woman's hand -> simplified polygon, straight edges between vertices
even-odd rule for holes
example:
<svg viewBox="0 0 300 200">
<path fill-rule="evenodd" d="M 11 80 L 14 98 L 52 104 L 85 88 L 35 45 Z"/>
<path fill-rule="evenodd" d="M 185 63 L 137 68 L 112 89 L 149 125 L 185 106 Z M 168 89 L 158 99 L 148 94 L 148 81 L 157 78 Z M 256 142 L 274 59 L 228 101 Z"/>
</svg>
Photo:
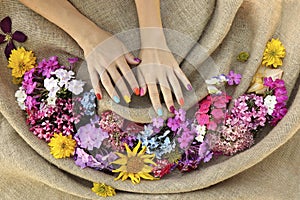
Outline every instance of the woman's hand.
<svg viewBox="0 0 300 200">
<path fill-rule="evenodd" d="M 140 57 L 142 60 L 141 64 L 138 67 L 138 77 L 141 88 L 141 96 L 145 95 L 147 88 L 153 107 L 159 116 L 163 115 L 162 105 L 161 105 L 159 92 L 158 85 L 159 85 L 161 91 L 166 105 L 169 111 L 171 111 L 174 104 L 172 96 L 172 93 L 174 93 L 176 98 L 179 105 L 184 106 L 184 99 L 181 88 L 180 81 L 184 85 L 187 90 L 192 90 L 192 86 L 187 78 L 180 68 L 172 53 L 167 48 L 159 49 L 148 48 L 146 49 L 142 49 L 140 53 Z"/>
<path fill-rule="evenodd" d="M 128 64 L 136 65 L 140 63 L 140 60 L 129 53 L 128 52 L 122 42 L 115 37 L 108 33 L 96 28 L 95 30 L 90 30 L 91 34 L 87 40 L 80 44 L 84 51 L 86 60 L 88 65 L 88 69 L 90 76 L 92 85 L 94 89 L 96 95 L 99 100 L 102 98 L 102 93 L 100 88 L 100 81 L 106 90 L 111 98 L 117 103 L 119 103 L 121 98 L 123 98 L 127 104 L 131 101 L 131 95 L 133 91 L 138 96 L 140 92 L 138 83 L 129 65 Z M 117 88 L 122 97 L 118 96 Z M 127 82 L 130 88 L 127 88 L 125 81 Z"/>
</svg>

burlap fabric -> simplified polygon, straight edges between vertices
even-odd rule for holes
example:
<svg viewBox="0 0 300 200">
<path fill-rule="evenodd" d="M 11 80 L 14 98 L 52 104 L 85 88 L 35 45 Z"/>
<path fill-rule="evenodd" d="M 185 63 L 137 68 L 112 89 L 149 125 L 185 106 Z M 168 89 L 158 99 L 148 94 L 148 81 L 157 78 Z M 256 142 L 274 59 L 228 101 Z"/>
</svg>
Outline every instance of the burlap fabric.
<svg viewBox="0 0 300 200">
<path fill-rule="evenodd" d="M 5 199 L 100 199 L 90 192 L 91 182 L 103 182 L 120 190 L 115 199 L 165 199 L 169 198 L 180 199 L 300 199 L 299 154 L 300 97 L 299 86 L 300 54 L 299 45 L 300 29 L 298 24 L 300 4 L 297 0 L 285 1 L 274 0 L 264 1 L 211 0 L 191 1 L 176 1 L 162 0 L 162 16 L 165 27 L 182 32 L 197 40 L 204 46 L 219 68 L 221 72 L 226 73 L 232 68 L 243 75 L 243 79 L 240 85 L 233 92 L 234 97 L 245 92 L 256 70 L 261 62 L 262 55 L 266 42 L 272 37 L 279 37 L 285 46 L 287 53 L 283 66 L 284 76 L 290 97 L 288 114 L 274 129 L 267 128 L 262 131 L 260 141 L 250 149 L 228 159 L 219 159 L 207 165 L 203 165 L 200 170 L 187 174 L 175 174 L 159 181 L 144 181 L 140 184 L 133 186 L 129 181 L 121 182 L 114 182 L 111 176 L 89 169 L 83 170 L 76 166 L 71 159 L 55 160 L 49 153 L 49 149 L 45 143 L 39 140 L 29 132 L 25 122 L 25 117 L 15 102 L 14 93 L 17 87 L 12 84 L 10 72 L 6 67 L 6 60 L 1 53 L 0 84 L 1 93 L 0 100 L 0 122 L 1 146 L 0 157 L 1 165 L 0 198 Z M 71 56 L 77 56 L 82 58 L 82 52 L 73 40 L 61 30 L 16 1 L 2 0 L 0 10 L 0 19 L 10 15 L 13 21 L 13 29 L 21 30 L 27 34 L 30 39 L 24 44 L 26 48 L 34 50 L 39 58 L 55 55 L 65 58 Z M 106 1 L 85 1 L 73 0 L 72 2 L 80 11 L 106 30 L 115 33 L 137 27 L 137 18 L 133 1 L 118 0 Z M 248 51 L 251 55 L 250 59 L 244 64 L 236 62 L 236 55 L 241 51 Z M 192 47 L 187 56 L 197 56 Z M 182 65 L 186 72 L 189 64 L 183 62 Z M 198 90 L 199 94 L 206 94 Z"/>
</svg>

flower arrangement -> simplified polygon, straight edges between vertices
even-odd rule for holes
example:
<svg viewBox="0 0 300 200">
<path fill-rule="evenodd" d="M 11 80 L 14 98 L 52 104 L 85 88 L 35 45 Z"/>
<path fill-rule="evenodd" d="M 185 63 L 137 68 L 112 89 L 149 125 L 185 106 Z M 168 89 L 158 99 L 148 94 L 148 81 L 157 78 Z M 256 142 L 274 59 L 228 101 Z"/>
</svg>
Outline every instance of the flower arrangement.
<svg viewBox="0 0 300 200">
<path fill-rule="evenodd" d="M 8 68 L 12 69 L 13 83 L 21 85 L 15 94 L 18 105 L 26 112 L 27 123 L 30 131 L 39 138 L 48 143 L 52 155 L 57 159 L 73 157 L 75 164 L 81 168 L 87 167 L 110 173 L 119 173 L 115 180 L 123 180 L 130 179 L 134 185 L 140 183 L 141 179 L 154 180 L 160 179 L 177 169 L 182 172 L 187 172 L 197 169 L 201 163 L 206 163 L 221 155 L 230 156 L 247 149 L 255 144 L 255 137 L 259 130 L 269 124 L 274 127 L 284 116 L 287 112 L 286 103 L 288 99 L 286 87 L 283 80 L 258 71 L 254 80 L 251 91 L 234 99 L 220 88 L 231 87 L 240 83 L 242 76 L 231 71 L 226 75 L 222 74 L 206 80 L 207 87 L 209 94 L 197 104 L 196 112 L 192 113 L 179 108 L 172 107 L 173 116 L 165 120 L 160 117 L 153 118 L 152 122 L 147 124 L 137 124 L 121 117 L 112 111 L 106 111 L 100 114 L 96 113 L 96 98 L 93 90 L 84 93 L 84 82 L 75 78 L 75 73 L 73 69 L 78 59 L 74 58 L 69 59 L 69 66 L 60 65 L 58 57 L 54 56 L 36 63 L 36 58 L 32 51 L 28 51 L 23 47 L 9 49 L 4 51 L 8 53 Z M 282 65 L 282 59 L 285 55 L 285 50 L 279 39 L 272 39 L 267 45 L 263 56 L 262 67 L 270 69 Z M 92 191 L 103 197 L 116 195 L 114 188 L 103 183 L 94 183 Z M 27 37 L 22 33 L 22 40 L 17 36 L 21 33 L 14 33 L 12 38 L 7 37 L 11 30 L 4 27 L 12 21 L 6 17 L 1 23 L 1 29 L 7 36 L 0 35 L 1 42 L 14 39 L 22 41 Z M 250 54 L 243 51 L 237 58 L 242 62 L 246 62 Z M 233 101 L 233 107 L 228 110 L 228 104 Z"/>
</svg>

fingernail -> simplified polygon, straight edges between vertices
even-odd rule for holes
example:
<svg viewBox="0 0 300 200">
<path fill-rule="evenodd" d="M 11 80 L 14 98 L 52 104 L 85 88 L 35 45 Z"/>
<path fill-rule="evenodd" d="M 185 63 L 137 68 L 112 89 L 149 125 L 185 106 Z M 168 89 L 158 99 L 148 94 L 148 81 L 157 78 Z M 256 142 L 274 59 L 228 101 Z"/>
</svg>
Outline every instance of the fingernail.
<svg viewBox="0 0 300 200">
<path fill-rule="evenodd" d="M 125 95 L 124 94 L 124 99 L 127 104 L 131 102 L 131 98 L 129 96 Z"/>
<path fill-rule="evenodd" d="M 140 91 L 139 88 L 134 88 L 134 90 L 133 90 L 135 94 L 135 95 L 139 96 L 140 95 Z"/>
<path fill-rule="evenodd" d="M 172 104 L 172 107 L 171 105 L 169 109 L 171 113 L 174 113 L 175 112 L 175 108 Z"/>
<path fill-rule="evenodd" d="M 142 61 L 138 58 L 134 58 L 134 62 L 135 61 L 140 63 Z"/>
<path fill-rule="evenodd" d="M 193 88 L 189 83 L 187 86 L 187 87 L 190 92 Z"/>
<path fill-rule="evenodd" d="M 161 116 L 163 115 L 163 111 L 160 107 L 157 111 L 157 113 L 160 117 Z"/>
<path fill-rule="evenodd" d="M 144 94 L 144 89 L 142 88 L 140 88 L 140 96 L 143 96 Z"/>
<path fill-rule="evenodd" d="M 115 96 L 114 95 L 113 99 L 115 102 L 116 103 L 120 103 L 120 101 L 119 97 Z"/>
<path fill-rule="evenodd" d="M 97 92 L 96 96 L 98 100 L 101 100 L 102 98 L 100 94 L 98 93 Z"/>
<path fill-rule="evenodd" d="M 184 104 L 184 99 L 182 97 L 179 101 L 180 105 L 183 106 Z"/>
</svg>

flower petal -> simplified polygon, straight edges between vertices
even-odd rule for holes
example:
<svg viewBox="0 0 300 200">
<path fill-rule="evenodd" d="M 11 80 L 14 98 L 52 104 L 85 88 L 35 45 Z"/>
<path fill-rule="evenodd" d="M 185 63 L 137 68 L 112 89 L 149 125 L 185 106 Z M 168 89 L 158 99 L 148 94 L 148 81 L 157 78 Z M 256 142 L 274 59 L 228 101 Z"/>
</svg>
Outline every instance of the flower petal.
<svg viewBox="0 0 300 200">
<path fill-rule="evenodd" d="M 6 47 L 4 52 L 7 59 L 9 59 L 10 55 L 12 50 L 15 49 L 15 46 L 13 42 L 12 41 L 8 43 Z"/>
<path fill-rule="evenodd" d="M 11 18 L 7 16 L 8 17 L 6 17 L 0 22 L 0 26 L 1 30 L 5 33 L 11 33 L 11 27 L 12 21 L 11 23 Z"/>
<path fill-rule="evenodd" d="M 0 44 L 4 43 L 5 41 L 6 43 L 5 39 L 5 35 L 0 34 Z"/>
<path fill-rule="evenodd" d="M 23 32 L 19 31 L 15 31 L 12 36 L 12 38 L 18 42 L 25 42 L 27 39 L 27 37 Z"/>
</svg>

